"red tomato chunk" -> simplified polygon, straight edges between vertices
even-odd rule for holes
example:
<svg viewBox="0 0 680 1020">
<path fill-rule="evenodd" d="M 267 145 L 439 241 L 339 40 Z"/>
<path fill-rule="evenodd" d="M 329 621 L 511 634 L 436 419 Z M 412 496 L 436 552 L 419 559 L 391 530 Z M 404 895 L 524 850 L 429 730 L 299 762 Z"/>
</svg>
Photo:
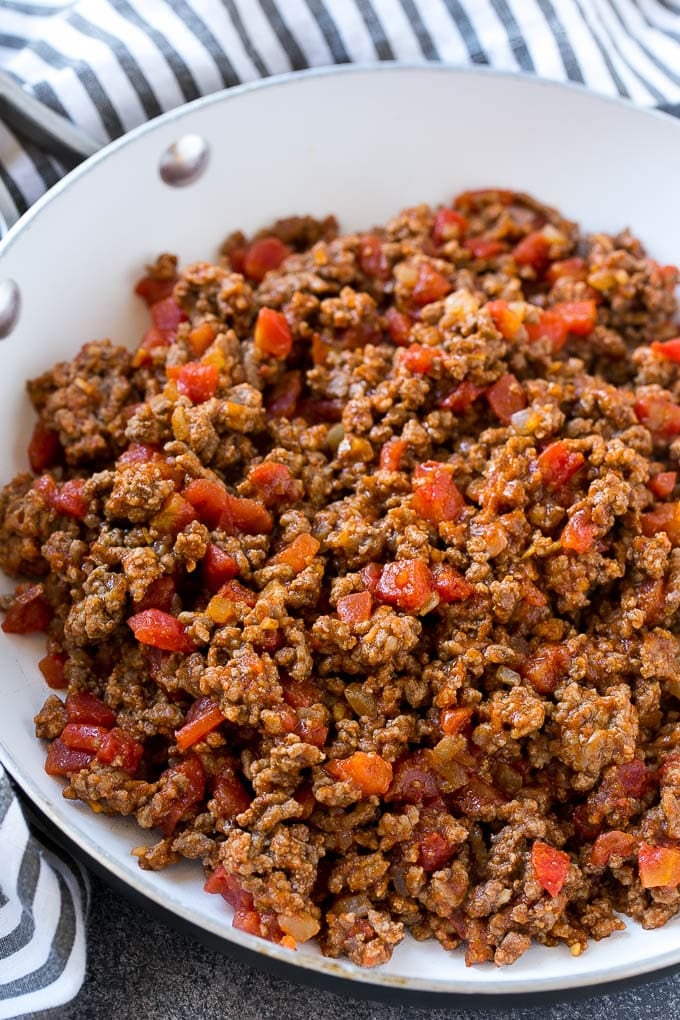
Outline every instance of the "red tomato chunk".
<svg viewBox="0 0 680 1020">
<path fill-rule="evenodd" d="M 246 276 L 258 282 L 262 280 L 267 272 L 280 266 L 283 261 L 291 254 L 291 249 L 278 238 L 272 236 L 255 241 L 249 246 L 245 254 L 243 269 Z"/>
<path fill-rule="evenodd" d="M 127 622 L 133 631 L 136 639 L 142 644 L 169 651 L 188 653 L 194 650 L 194 643 L 189 637 L 184 626 L 173 616 L 158 609 L 149 609 L 138 613 L 129 618 Z"/>
<path fill-rule="evenodd" d="M 265 307 L 260 309 L 256 323 L 254 337 L 256 350 L 261 354 L 279 358 L 286 358 L 292 352 L 293 339 L 291 331 L 285 316 L 281 313 L 269 308 Z"/>
<path fill-rule="evenodd" d="M 203 364 L 199 362 L 191 362 L 181 367 L 178 379 L 178 392 L 182 395 L 186 396 L 195 404 L 203 403 L 215 395 L 219 380 L 219 374 L 217 366 L 213 364 Z"/>
<path fill-rule="evenodd" d="M 45 598 L 42 585 L 37 584 L 19 586 L 2 623 L 2 629 L 5 633 L 14 634 L 24 634 L 47 630 L 53 616 L 53 610 Z"/>
<path fill-rule="evenodd" d="M 581 468 L 585 462 L 582 452 L 571 449 L 567 441 L 559 440 L 550 444 L 538 457 L 538 464 L 544 484 L 549 488 L 556 489 L 566 484 Z"/>
<path fill-rule="evenodd" d="M 417 466 L 413 475 L 413 509 L 418 515 L 436 526 L 446 522 L 455 522 L 460 516 L 464 507 L 463 497 L 452 479 L 453 467 L 445 463 L 434 461 L 427 461 Z"/>
<path fill-rule="evenodd" d="M 236 577 L 238 570 L 236 560 L 212 542 L 208 547 L 202 562 L 202 575 L 205 586 L 212 593 L 216 593 L 224 583 Z"/>
<path fill-rule="evenodd" d="M 142 744 L 136 741 L 122 729 L 116 727 L 104 735 L 97 751 L 97 759 L 103 763 L 119 768 L 131 775 L 135 774 L 143 757 L 144 749 Z"/>
<path fill-rule="evenodd" d="M 362 792 L 364 796 L 379 795 L 384 795 L 390 787 L 393 775 L 392 765 L 379 755 L 372 752 L 367 753 L 356 750 L 348 759 L 331 761 L 326 768 L 332 776 L 338 780 L 351 780 Z"/>
<path fill-rule="evenodd" d="M 171 767 L 164 772 L 160 779 L 161 789 L 176 791 L 177 795 L 173 800 L 160 827 L 164 835 L 168 837 L 173 834 L 178 823 L 189 810 L 202 801 L 205 790 L 205 774 L 199 758 L 193 753 L 177 765 Z"/>
<path fill-rule="evenodd" d="M 375 597 L 406 612 L 420 614 L 428 611 L 437 603 L 437 597 L 434 591 L 433 579 L 429 567 L 422 560 L 409 560 L 405 559 L 386 564 L 382 569 L 380 577 L 375 588 Z"/>
<path fill-rule="evenodd" d="M 504 425 L 510 425 L 513 414 L 525 408 L 527 404 L 526 396 L 522 387 L 514 375 L 510 374 L 504 374 L 486 392 L 486 397 L 492 410 Z"/>
<path fill-rule="evenodd" d="M 65 705 L 68 722 L 88 724 L 109 728 L 115 723 L 116 717 L 114 712 L 97 696 L 89 692 L 77 692 L 68 695 Z"/>
<path fill-rule="evenodd" d="M 66 655 L 62 653 L 49 653 L 39 661 L 38 666 L 49 688 L 57 690 L 68 688 L 68 681 L 65 675 L 65 666 L 67 659 Z"/>
<path fill-rule="evenodd" d="M 643 842 L 640 846 L 638 858 L 640 881 L 643 888 L 676 888 L 680 883 L 680 847 L 656 846 Z"/>
<path fill-rule="evenodd" d="M 47 774 L 54 776 L 68 776 L 75 772 L 78 772 L 89 765 L 94 757 L 92 753 L 67 747 L 59 738 L 51 743 L 47 753 L 44 767 Z"/>
<path fill-rule="evenodd" d="M 537 840 L 532 846 L 531 855 L 531 861 L 536 878 L 552 898 L 559 894 L 567 878 L 570 866 L 570 856 L 563 851 L 558 850 L 541 841 Z"/>
<path fill-rule="evenodd" d="M 58 463 L 63 452 L 60 441 L 58 432 L 45 426 L 42 421 L 38 421 L 34 429 L 28 448 L 28 457 L 30 466 L 34 473 L 39 474 Z"/>
<path fill-rule="evenodd" d="M 175 736 L 180 751 L 185 751 L 219 726 L 224 721 L 224 717 L 218 705 L 208 697 L 197 700 L 188 714 L 184 725 L 176 731 Z"/>
<path fill-rule="evenodd" d="M 338 616 L 346 623 L 354 625 L 366 622 L 370 619 L 372 608 L 372 595 L 367 591 L 349 594 L 338 599 L 337 608 Z"/>
</svg>

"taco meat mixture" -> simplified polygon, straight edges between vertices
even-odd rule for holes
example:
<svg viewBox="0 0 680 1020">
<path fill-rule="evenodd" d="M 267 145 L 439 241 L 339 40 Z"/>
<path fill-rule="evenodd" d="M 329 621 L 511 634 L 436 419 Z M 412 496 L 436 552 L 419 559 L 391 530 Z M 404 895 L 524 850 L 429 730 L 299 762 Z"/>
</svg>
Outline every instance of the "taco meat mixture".
<svg viewBox="0 0 680 1020">
<path fill-rule="evenodd" d="M 6 634 L 45 631 L 48 646 L 39 666 L 52 693 L 35 719 L 50 775 L 66 777 L 65 796 L 106 814 L 134 815 L 144 835 L 134 853 L 143 869 L 160 869 L 185 856 L 205 868 L 207 893 L 221 894 L 234 909 L 234 926 L 291 948 L 317 937 L 324 953 L 369 967 L 385 963 L 406 933 L 464 949 L 467 963 L 512 964 L 535 942 L 569 947 L 573 955 L 623 927 L 619 912 L 653 929 L 676 915 L 680 905 L 680 515 L 680 351 L 675 268 L 655 263 L 631 234 L 582 236 L 574 224 L 526 195 L 488 189 L 460 194 L 450 207 L 417 206 L 368 233 L 339 236 L 335 218 L 290 217 L 251 237 L 229 236 L 217 261 L 178 267 L 175 256 L 162 254 L 136 287 L 152 320 L 135 352 L 98 340 L 27 385 L 39 419 L 27 450 L 31 468 L 7 484 L 0 499 L 0 566 L 21 584 L 4 602 Z"/>
</svg>

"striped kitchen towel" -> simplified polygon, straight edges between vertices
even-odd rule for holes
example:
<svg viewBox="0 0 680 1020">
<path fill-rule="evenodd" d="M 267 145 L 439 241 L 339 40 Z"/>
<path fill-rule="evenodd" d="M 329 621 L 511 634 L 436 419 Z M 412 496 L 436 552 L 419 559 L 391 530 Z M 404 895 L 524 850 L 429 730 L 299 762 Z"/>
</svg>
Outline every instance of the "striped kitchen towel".
<svg viewBox="0 0 680 1020">
<path fill-rule="evenodd" d="M 337 63 L 394 60 L 486 65 L 584 84 L 602 93 L 623 96 L 641 104 L 680 109 L 680 2 L 676 0 L 76 0 L 0 0 L 0 69 L 52 110 L 79 126 L 85 138 L 102 145 L 144 121 L 193 98 L 242 82 L 286 71 Z M 83 979 L 85 958 L 84 915 L 87 893 L 75 864 L 70 866 L 31 837 L 18 804 L 0 768 L 0 1019 L 62 1004 L 76 993 Z M 74 164 L 0 123 L 0 212 L 11 222 Z"/>
<path fill-rule="evenodd" d="M 0 765 L 0 932 L 0 1020 L 54 1007 L 69 1001 L 78 991 L 83 981 L 85 965 L 85 917 L 88 892 L 87 878 L 73 862 L 66 862 L 38 842 L 30 832 L 18 801 Z"/>
</svg>

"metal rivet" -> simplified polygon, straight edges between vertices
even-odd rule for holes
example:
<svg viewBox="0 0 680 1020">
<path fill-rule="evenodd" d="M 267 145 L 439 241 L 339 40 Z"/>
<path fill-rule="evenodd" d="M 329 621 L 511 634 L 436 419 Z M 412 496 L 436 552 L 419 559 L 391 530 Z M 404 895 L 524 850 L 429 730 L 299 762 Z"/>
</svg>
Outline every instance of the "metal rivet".
<svg viewBox="0 0 680 1020">
<path fill-rule="evenodd" d="M 0 340 L 4 339 L 10 335 L 18 320 L 21 301 L 19 287 L 13 279 L 8 279 L 0 282 Z"/>
<path fill-rule="evenodd" d="M 183 136 L 170 146 L 161 157 L 160 166 L 160 175 L 165 183 L 173 187 L 185 186 L 194 182 L 199 178 L 207 166 L 209 154 L 209 147 L 204 138 L 196 134 L 188 134 Z"/>
</svg>

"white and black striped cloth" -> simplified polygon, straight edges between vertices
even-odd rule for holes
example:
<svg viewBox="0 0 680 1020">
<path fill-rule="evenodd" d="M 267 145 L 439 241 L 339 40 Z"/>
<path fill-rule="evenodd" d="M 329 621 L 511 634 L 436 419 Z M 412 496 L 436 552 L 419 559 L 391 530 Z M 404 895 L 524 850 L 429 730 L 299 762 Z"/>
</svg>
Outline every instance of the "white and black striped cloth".
<svg viewBox="0 0 680 1020">
<path fill-rule="evenodd" d="M 0 0 L 0 68 L 46 105 L 74 122 L 101 145 L 178 104 L 231 85 L 282 72 L 336 63 L 394 60 L 486 65 L 584 84 L 599 92 L 680 111 L 680 0 L 164 0 Z M 85 955 L 83 922 L 86 893 L 76 864 L 71 868 L 32 839 L 0 766 L 0 1019 L 61 1004 L 77 992 L 83 979 Z M 0 193 L 20 214 L 71 167 L 16 133 L 0 121 Z"/>
</svg>

